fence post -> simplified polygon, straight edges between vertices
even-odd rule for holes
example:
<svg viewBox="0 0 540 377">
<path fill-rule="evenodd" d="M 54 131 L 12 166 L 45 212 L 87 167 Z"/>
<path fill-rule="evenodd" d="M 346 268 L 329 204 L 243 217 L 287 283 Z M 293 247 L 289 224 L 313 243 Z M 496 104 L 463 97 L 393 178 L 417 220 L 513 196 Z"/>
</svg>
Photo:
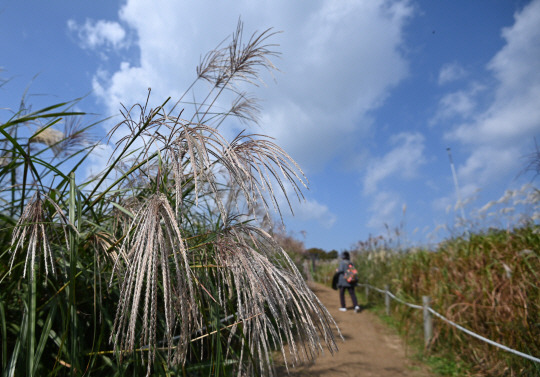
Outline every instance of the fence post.
<svg viewBox="0 0 540 377">
<path fill-rule="evenodd" d="M 388 293 L 389 291 L 389 285 L 387 284 L 383 287 L 385 287 L 385 301 L 386 315 L 390 315 L 390 297 Z"/>
<path fill-rule="evenodd" d="M 428 296 L 422 296 L 423 308 L 424 331 L 424 338 L 425 348 L 428 348 L 430 344 L 432 336 L 433 328 L 432 322 L 432 318 L 431 314 L 428 309 L 430 304 L 430 297 Z"/>
<path fill-rule="evenodd" d="M 370 302 L 369 301 L 369 285 L 366 281 L 365 289 L 366 303 Z"/>
</svg>

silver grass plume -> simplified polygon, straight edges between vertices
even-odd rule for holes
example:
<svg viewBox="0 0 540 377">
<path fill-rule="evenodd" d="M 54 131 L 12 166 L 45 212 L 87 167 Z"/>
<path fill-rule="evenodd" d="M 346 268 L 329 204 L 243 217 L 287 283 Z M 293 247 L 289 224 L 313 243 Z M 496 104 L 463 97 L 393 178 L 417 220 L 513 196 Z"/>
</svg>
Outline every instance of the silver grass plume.
<svg viewBox="0 0 540 377">
<path fill-rule="evenodd" d="M 54 129 L 50 127 L 45 127 L 47 128 L 42 128 L 37 131 L 35 135 L 30 138 L 30 143 L 37 143 L 44 144 L 49 147 L 51 147 L 55 155 L 59 154 L 61 151 L 60 147 L 60 143 L 65 137 L 64 133 L 58 130 Z"/>
<path fill-rule="evenodd" d="M 169 361 L 184 360 L 191 332 L 199 325 L 197 307 L 194 302 L 192 276 L 187 257 L 187 250 L 176 222 L 174 212 L 165 196 L 161 194 L 155 194 L 145 202 L 133 221 L 121 248 L 114 270 L 120 272 L 120 300 L 118 304 L 111 340 L 121 359 L 123 350 L 133 350 L 137 341 L 136 327 L 139 319 L 142 323 L 142 331 L 139 336 L 140 344 L 149 345 L 148 375 L 155 355 L 157 344 L 157 308 L 162 307 L 164 312 L 166 343 Z M 175 330 L 180 331 L 179 342 L 173 346 L 172 334 Z M 163 296 L 158 294 L 160 284 Z M 162 299 L 162 306 L 158 301 Z M 181 321 L 177 327 L 179 317 Z M 174 348 L 174 359 L 172 353 Z"/>
<path fill-rule="evenodd" d="M 276 34 L 271 28 L 267 29 L 260 33 L 253 33 L 247 43 L 242 43 L 243 35 L 243 22 L 239 20 L 235 31 L 231 36 L 229 44 L 224 47 L 220 47 L 223 43 L 205 55 L 197 68 L 197 77 L 205 80 L 219 88 L 234 84 L 234 81 L 242 81 L 256 85 L 260 78 L 259 69 L 262 68 L 270 71 L 277 69 L 269 58 L 279 56 L 279 52 L 272 50 L 277 45 L 267 43 L 267 40 Z"/>
<path fill-rule="evenodd" d="M 238 188 L 252 212 L 262 203 L 266 214 L 270 208 L 269 200 L 274 210 L 281 214 L 273 185 L 277 184 L 286 199 L 292 212 L 292 207 L 288 199 L 284 182 L 288 182 L 299 199 L 304 199 L 299 183 L 307 188 L 307 180 L 301 169 L 291 157 L 268 137 L 262 135 L 241 133 L 230 143 L 214 128 L 199 124 L 191 124 L 180 119 L 167 118 L 169 126 L 172 132 L 176 132 L 176 140 L 171 144 L 165 147 L 165 152 L 171 155 L 170 161 L 175 175 L 177 204 L 181 203 L 182 186 L 186 176 L 191 177 L 195 188 L 196 202 L 203 183 L 207 184 L 213 194 L 216 204 L 225 222 L 228 215 L 226 207 L 222 202 L 219 194 L 217 177 L 215 171 L 217 165 L 228 176 L 226 182 L 232 182 Z M 184 157 L 188 159 L 189 165 L 184 161 Z"/>
<path fill-rule="evenodd" d="M 53 253 L 49 239 L 49 233 L 47 228 L 51 226 L 55 214 L 57 214 L 63 231 L 67 250 L 69 247 L 69 243 L 67 235 L 66 227 L 69 222 L 58 204 L 46 195 L 36 190 L 36 192 L 24 208 L 22 213 L 13 231 L 11 244 L 12 254 L 10 264 L 10 274 L 18 251 L 22 250 L 26 247 L 26 253 L 23 277 L 25 277 L 28 270 L 30 273 L 30 280 L 34 280 L 34 273 L 36 266 L 39 261 L 39 251 L 41 250 L 45 267 L 45 274 L 48 275 L 50 269 L 54 275 L 55 271 Z M 53 216 L 48 217 L 44 206 L 45 202 L 51 204 L 54 210 Z"/>
<path fill-rule="evenodd" d="M 241 354 L 239 375 L 245 371 L 249 375 L 274 373 L 272 363 L 269 356 L 276 345 L 281 350 L 287 366 L 287 356 L 284 350 L 284 345 L 289 344 L 289 355 L 292 365 L 314 359 L 322 350 L 323 343 L 332 354 L 337 348 L 332 328 L 336 328 L 340 337 L 341 334 L 329 312 L 309 288 L 294 264 L 285 251 L 264 231 L 258 228 L 240 224 L 226 228 L 215 243 L 218 272 L 222 281 L 231 281 L 237 291 L 235 306 L 237 321 L 241 326 L 233 326 L 228 342 L 241 327 L 243 342 L 246 342 L 250 353 L 259 364 L 254 365 L 247 361 L 248 355 Z M 226 302 L 225 292 L 223 291 L 219 301 Z"/>
<path fill-rule="evenodd" d="M 72 116 L 66 118 L 63 123 L 64 123 L 63 131 L 58 130 L 49 126 L 39 128 L 33 136 L 29 140 L 29 144 L 43 144 L 51 148 L 55 156 L 56 157 L 73 152 L 90 144 L 91 139 L 87 132 L 86 128 L 83 127 L 81 117 Z"/>
</svg>

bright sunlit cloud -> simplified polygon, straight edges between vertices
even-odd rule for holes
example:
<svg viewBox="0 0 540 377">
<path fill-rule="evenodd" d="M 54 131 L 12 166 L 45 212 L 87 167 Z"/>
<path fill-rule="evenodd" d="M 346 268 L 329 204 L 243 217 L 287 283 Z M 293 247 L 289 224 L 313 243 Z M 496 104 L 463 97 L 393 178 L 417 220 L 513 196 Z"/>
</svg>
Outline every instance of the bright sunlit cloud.
<svg viewBox="0 0 540 377">
<path fill-rule="evenodd" d="M 68 29 L 72 32 L 77 34 L 81 47 L 91 49 L 95 49 L 107 47 L 120 48 L 126 43 L 126 33 L 122 26 L 117 22 L 103 20 L 95 21 L 87 19 L 84 24 L 79 24 L 74 20 L 70 19 L 67 23 Z"/>
</svg>

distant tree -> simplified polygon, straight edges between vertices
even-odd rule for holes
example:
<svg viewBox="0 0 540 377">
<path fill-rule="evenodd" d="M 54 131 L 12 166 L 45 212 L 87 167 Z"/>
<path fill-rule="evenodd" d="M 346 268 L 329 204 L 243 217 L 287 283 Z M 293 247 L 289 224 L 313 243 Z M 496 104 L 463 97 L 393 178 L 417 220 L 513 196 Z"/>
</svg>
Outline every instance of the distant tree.
<svg viewBox="0 0 540 377">
<path fill-rule="evenodd" d="M 339 255 L 338 251 L 334 249 L 327 253 L 327 258 L 330 259 L 336 259 L 340 256 Z"/>
<path fill-rule="evenodd" d="M 306 256 L 307 254 L 308 258 L 319 259 L 326 259 L 326 251 L 322 249 L 318 248 L 311 248 L 306 250 Z"/>
</svg>

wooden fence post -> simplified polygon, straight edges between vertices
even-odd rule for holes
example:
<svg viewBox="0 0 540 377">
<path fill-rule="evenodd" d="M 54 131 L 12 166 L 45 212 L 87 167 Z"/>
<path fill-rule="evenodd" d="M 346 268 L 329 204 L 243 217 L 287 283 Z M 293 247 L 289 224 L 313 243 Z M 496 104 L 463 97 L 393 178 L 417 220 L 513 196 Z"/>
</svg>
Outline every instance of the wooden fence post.
<svg viewBox="0 0 540 377">
<path fill-rule="evenodd" d="M 366 281 L 365 289 L 366 303 L 370 302 L 369 301 L 369 286 L 367 282 Z"/>
<path fill-rule="evenodd" d="M 430 304 L 430 297 L 428 296 L 422 296 L 423 308 L 424 331 L 424 338 L 425 348 L 429 348 L 431 340 L 433 331 L 432 318 L 431 314 L 428 309 Z"/>
<path fill-rule="evenodd" d="M 388 293 L 389 291 L 389 285 L 387 284 L 383 287 L 385 287 L 385 301 L 386 315 L 390 315 L 390 297 Z"/>
</svg>

